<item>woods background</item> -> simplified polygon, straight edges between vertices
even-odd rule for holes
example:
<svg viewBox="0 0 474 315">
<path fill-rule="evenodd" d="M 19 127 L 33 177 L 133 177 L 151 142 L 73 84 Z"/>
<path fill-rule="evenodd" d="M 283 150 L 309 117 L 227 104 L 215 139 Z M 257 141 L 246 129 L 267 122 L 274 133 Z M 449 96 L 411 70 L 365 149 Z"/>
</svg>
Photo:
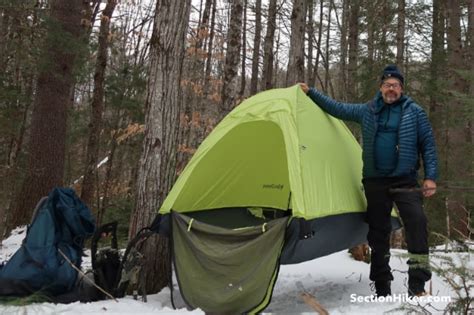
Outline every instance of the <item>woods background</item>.
<svg viewBox="0 0 474 315">
<path fill-rule="evenodd" d="M 72 186 L 95 213 L 99 223 L 118 218 L 124 239 L 150 223 L 170 188 L 200 143 L 222 117 L 242 100 L 260 91 L 305 81 L 341 101 L 366 102 L 375 94 L 382 69 L 389 63 L 396 63 L 405 75 L 405 92 L 416 100 L 427 112 L 434 128 L 440 163 L 439 192 L 425 203 L 431 231 L 453 238 L 472 237 L 473 175 L 474 42 L 474 0 L 393 1 L 383 0 L 207 0 L 157 1 L 0 0 L 0 236 L 5 236 L 15 226 L 27 223 L 38 200 L 56 186 Z M 166 254 L 166 245 L 158 239 L 147 250 L 151 253 Z M 356 137 L 360 140 L 359 126 L 349 125 Z M 148 268 L 169 268 L 163 265 Z"/>
</svg>

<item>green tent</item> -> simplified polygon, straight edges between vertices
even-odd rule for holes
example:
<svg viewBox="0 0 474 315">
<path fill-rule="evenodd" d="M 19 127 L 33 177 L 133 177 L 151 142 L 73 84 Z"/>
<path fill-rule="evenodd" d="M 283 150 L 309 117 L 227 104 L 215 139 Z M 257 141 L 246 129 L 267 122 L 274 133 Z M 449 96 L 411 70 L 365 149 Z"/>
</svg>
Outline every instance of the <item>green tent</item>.
<svg viewBox="0 0 474 315">
<path fill-rule="evenodd" d="M 362 163 L 360 146 L 343 122 L 327 115 L 306 96 L 297 85 L 289 88 L 266 91 L 244 101 L 229 114 L 222 121 L 202 143 L 182 173 L 164 202 L 159 212 L 166 213 L 172 209 L 181 213 L 212 209 L 235 207 L 265 207 L 284 210 L 292 209 L 292 217 L 312 219 L 352 212 L 365 212 L 365 202 L 361 184 L 361 175 Z"/>
<path fill-rule="evenodd" d="M 259 310 L 269 302 L 273 285 L 280 264 L 296 263 L 320 257 L 361 243 L 366 240 L 367 226 L 364 221 L 366 203 L 361 182 L 362 170 L 361 149 L 358 143 L 344 123 L 326 114 L 308 98 L 297 85 L 289 88 L 269 90 L 258 94 L 244 101 L 223 119 L 203 142 L 179 177 L 159 211 L 163 216 L 170 217 L 174 264 L 183 297 L 189 305 L 211 313 L 244 313 Z M 243 297 L 243 291 L 252 293 Z M 257 266 L 266 266 L 261 271 Z"/>
</svg>

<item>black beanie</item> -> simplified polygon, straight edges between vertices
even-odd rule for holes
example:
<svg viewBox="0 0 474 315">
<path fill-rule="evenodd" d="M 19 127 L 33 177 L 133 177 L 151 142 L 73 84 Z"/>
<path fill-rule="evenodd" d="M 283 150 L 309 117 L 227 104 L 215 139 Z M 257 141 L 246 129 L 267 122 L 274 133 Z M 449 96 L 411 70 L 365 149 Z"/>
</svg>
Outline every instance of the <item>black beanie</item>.
<svg viewBox="0 0 474 315">
<path fill-rule="evenodd" d="M 384 80 L 392 77 L 397 79 L 402 83 L 400 84 L 404 85 L 404 78 L 400 71 L 399 70 L 396 65 L 388 65 L 384 70 L 381 78 L 381 82 L 385 81 Z"/>
</svg>

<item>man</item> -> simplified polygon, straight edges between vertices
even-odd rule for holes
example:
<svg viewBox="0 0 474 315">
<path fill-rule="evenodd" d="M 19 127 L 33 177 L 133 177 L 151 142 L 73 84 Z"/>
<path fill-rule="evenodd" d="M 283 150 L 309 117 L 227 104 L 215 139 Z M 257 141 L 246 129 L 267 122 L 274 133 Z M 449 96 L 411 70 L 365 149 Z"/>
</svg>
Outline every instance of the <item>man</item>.
<svg viewBox="0 0 474 315">
<path fill-rule="evenodd" d="M 369 227 L 367 238 L 372 251 L 371 256 L 370 279 L 375 282 L 376 296 L 386 296 L 391 294 L 390 284 L 393 278 L 389 264 L 391 223 L 390 214 L 394 203 L 396 204 L 405 228 L 405 233 L 408 251 L 411 255 L 408 261 L 409 269 L 408 292 L 410 296 L 425 295 L 424 285 L 431 277 L 428 262 L 427 220 L 423 210 L 423 196 L 428 197 L 436 192 L 437 158 L 434 138 L 430 124 L 424 110 L 409 97 L 403 94 L 404 78 L 396 66 L 390 65 L 385 68 L 381 77 L 380 88 L 373 100 L 363 104 L 350 104 L 338 102 L 322 94 L 314 88 L 309 89 L 305 83 L 300 83 L 301 88 L 312 100 L 326 112 L 339 119 L 354 121 L 361 124 L 363 140 L 363 184 L 367 202 L 367 220 Z M 420 165 L 419 156 L 423 159 L 424 173 L 423 189 L 418 189 L 417 176 L 417 171 Z"/>
</svg>

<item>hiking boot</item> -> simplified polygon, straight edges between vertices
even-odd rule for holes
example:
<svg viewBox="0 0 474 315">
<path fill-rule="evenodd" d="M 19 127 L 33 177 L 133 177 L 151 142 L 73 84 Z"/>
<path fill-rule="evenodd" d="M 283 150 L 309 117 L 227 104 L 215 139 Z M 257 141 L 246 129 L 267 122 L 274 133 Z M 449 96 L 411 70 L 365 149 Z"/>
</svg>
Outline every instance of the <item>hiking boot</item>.
<svg viewBox="0 0 474 315">
<path fill-rule="evenodd" d="M 415 279 L 417 280 L 411 280 L 411 278 L 408 282 L 408 293 L 409 297 L 413 297 L 417 296 L 418 297 L 422 296 L 427 295 L 427 294 L 424 289 L 425 282 L 421 280 Z"/>
<path fill-rule="evenodd" d="M 379 297 L 391 295 L 391 285 L 390 281 L 375 281 L 375 288 L 376 296 Z"/>
</svg>

